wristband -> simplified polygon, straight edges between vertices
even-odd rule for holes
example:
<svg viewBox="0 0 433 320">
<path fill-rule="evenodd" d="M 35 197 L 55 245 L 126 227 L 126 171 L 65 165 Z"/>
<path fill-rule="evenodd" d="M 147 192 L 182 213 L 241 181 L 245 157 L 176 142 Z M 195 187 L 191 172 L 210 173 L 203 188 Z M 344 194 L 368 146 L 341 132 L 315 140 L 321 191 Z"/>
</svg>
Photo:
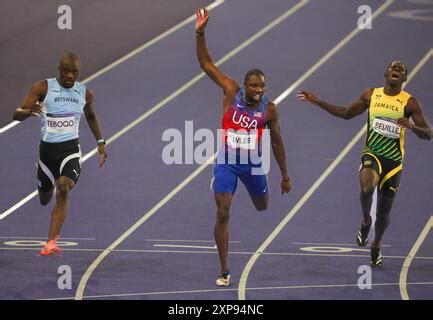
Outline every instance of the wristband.
<svg viewBox="0 0 433 320">
<path fill-rule="evenodd" d="M 196 31 L 195 33 L 196 37 L 199 37 L 204 35 L 204 31 L 202 32 L 200 32 Z"/>
<path fill-rule="evenodd" d="M 98 146 L 100 144 L 101 144 L 105 145 L 106 143 L 105 139 L 102 138 L 98 140 L 97 141 Z"/>
</svg>

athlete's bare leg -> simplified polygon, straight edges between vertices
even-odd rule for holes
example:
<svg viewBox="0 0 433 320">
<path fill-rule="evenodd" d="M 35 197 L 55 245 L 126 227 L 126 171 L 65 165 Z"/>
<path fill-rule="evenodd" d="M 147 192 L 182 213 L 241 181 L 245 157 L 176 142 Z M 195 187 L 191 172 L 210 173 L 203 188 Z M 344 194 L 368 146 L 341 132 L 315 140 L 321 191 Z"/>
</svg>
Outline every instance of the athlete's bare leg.
<svg viewBox="0 0 433 320">
<path fill-rule="evenodd" d="M 230 213 L 229 213 L 233 195 L 230 193 L 215 193 L 215 199 L 217 207 L 216 216 L 216 221 L 214 229 L 214 235 L 218 251 L 220 261 L 221 273 L 229 271 L 228 258 L 229 232 L 229 223 Z"/>
<path fill-rule="evenodd" d="M 73 180 L 64 176 L 60 176 L 56 181 L 56 203 L 52 210 L 51 217 L 51 222 L 48 237 L 48 241 L 52 240 L 59 235 L 65 219 L 68 210 L 69 204 L 69 197 L 70 191 L 74 188 L 75 184 Z"/>
<path fill-rule="evenodd" d="M 377 186 L 379 182 L 379 176 L 376 171 L 370 168 L 363 168 L 359 173 L 359 180 L 361 189 L 360 196 L 361 207 L 362 207 L 363 218 L 362 225 L 368 225 L 372 222 L 370 212 L 372 204 L 373 196 L 374 191 Z"/>
</svg>

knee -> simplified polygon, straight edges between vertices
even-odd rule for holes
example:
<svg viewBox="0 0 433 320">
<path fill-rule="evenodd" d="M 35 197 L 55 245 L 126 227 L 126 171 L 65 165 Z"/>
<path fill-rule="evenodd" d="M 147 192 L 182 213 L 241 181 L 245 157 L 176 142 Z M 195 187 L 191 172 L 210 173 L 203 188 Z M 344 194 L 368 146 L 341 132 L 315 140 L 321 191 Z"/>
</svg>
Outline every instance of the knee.
<svg viewBox="0 0 433 320">
<path fill-rule="evenodd" d="M 220 224 L 227 224 L 229 220 L 230 216 L 229 209 L 225 207 L 221 207 L 217 209 L 217 223 Z"/>
<path fill-rule="evenodd" d="M 388 225 L 390 222 L 390 216 L 389 212 L 377 211 L 376 216 L 376 224 L 384 225 Z"/>
<path fill-rule="evenodd" d="M 375 186 L 370 184 L 364 184 L 362 185 L 361 186 L 361 196 L 365 197 L 369 197 L 373 195 L 375 188 Z"/>
<path fill-rule="evenodd" d="M 58 183 L 56 187 L 56 196 L 62 198 L 67 198 L 69 194 L 70 189 L 71 191 L 71 187 L 69 184 L 65 183 Z"/>
</svg>

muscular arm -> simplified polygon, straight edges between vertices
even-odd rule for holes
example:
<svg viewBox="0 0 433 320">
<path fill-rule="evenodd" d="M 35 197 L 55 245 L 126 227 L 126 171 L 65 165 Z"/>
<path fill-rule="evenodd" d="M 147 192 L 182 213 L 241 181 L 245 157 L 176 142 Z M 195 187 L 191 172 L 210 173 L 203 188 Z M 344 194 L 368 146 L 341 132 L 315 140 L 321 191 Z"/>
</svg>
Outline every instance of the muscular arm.
<svg viewBox="0 0 433 320">
<path fill-rule="evenodd" d="M 93 92 L 87 88 L 86 93 L 86 104 L 84 110 L 85 115 L 88 125 L 92 132 L 96 140 L 102 139 L 102 132 L 97 115 L 94 109 L 93 102 Z M 100 156 L 100 160 L 99 165 L 100 169 L 105 163 L 105 161 L 108 156 L 105 147 L 105 145 L 101 143 L 102 144 L 98 144 L 98 152 Z"/>
<path fill-rule="evenodd" d="M 370 88 L 362 92 L 359 98 L 354 101 L 348 106 L 340 106 L 329 103 L 321 99 L 316 96 L 312 92 L 305 90 L 299 90 L 298 95 L 299 99 L 303 101 L 308 101 L 313 104 L 318 106 L 322 109 L 337 117 L 348 120 L 363 113 L 364 111 L 368 109 L 370 98 L 374 89 Z"/>
<path fill-rule="evenodd" d="M 408 102 L 405 108 L 405 117 L 398 119 L 397 122 L 400 125 L 413 131 L 419 138 L 427 140 L 432 140 L 432 130 L 427 121 L 422 111 L 421 105 L 419 101 L 415 98 L 411 97 Z M 409 117 L 413 118 L 414 124 L 409 122 Z"/>
<path fill-rule="evenodd" d="M 42 111 L 42 107 L 38 103 L 44 100 L 47 93 L 48 85 L 46 80 L 41 80 L 34 84 L 31 89 L 29 93 L 23 100 L 19 107 L 14 111 L 13 116 L 13 120 L 22 121 L 26 119 L 31 116 L 37 117 Z"/>
<path fill-rule="evenodd" d="M 86 104 L 84 108 L 84 112 L 88 125 L 92 132 L 96 140 L 102 139 L 102 132 L 97 115 L 94 109 L 93 102 L 93 92 L 87 88 L 86 93 Z"/>
<path fill-rule="evenodd" d="M 225 96 L 231 96 L 235 94 L 239 88 L 239 87 L 235 81 L 221 72 L 221 70 L 215 65 L 213 61 L 206 45 L 205 32 L 205 28 L 209 18 L 208 14 L 206 9 L 196 10 L 197 19 L 196 28 L 195 26 L 196 34 L 196 52 L 198 61 L 202 69 L 217 85 L 223 89 Z"/>
<path fill-rule="evenodd" d="M 290 179 L 288 175 L 286 160 L 286 154 L 284 145 L 280 130 L 279 117 L 277 108 L 274 103 L 269 103 L 268 109 L 268 113 L 269 121 L 267 122 L 267 126 L 270 131 L 270 135 L 272 150 L 281 172 L 282 178 L 281 186 L 282 188 L 282 193 L 289 192 L 291 185 Z"/>
</svg>

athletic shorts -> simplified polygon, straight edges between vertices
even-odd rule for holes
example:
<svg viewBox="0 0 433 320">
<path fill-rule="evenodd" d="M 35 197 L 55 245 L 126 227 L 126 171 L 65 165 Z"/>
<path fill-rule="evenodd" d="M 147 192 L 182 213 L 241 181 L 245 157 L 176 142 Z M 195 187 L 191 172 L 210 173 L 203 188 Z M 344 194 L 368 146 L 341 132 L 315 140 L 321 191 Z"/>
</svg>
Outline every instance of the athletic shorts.
<svg viewBox="0 0 433 320">
<path fill-rule="evenodd" d="M 52 143 L 41 141 L 39 147 L 39 156 L 37 176 L 37 185 L 39 190 L 43 192 L 50 191 L 54 186 L 57 179 L 61 176 L 65 176 L 71 179 L 77 184 L 81 171 L 81 167 L 80 163 L 81 159 L 81 153 L 78 139 L 75 139 L 64 142 Z"/>
<path fill-rule="evenodd" d="M 234 194 L 237 188 L 238 177 L 244 185 L 251 196 L 262 196 L 268 192 L 268 188 L 267 179 L 265 174 L 257 174 L 259 175 L 252 174 L 252 170 L 254 167 L 248 164 L 216 164 L 214 170 L 214 177 L 211 183 L 211 188 L 214 193 L 229 193 Z"/>
<path fill-rule="evenodd" d="M 380 156 L 375 155 L 371 153 L 366 153 L 362 155 L 361 161 L 361 165 L 360 170 L 363 168 L 370 168 L 376 171 L 379 176 L 379 182 L 378 187 L 380 191 L 391 191 L 396 195 L 400 182 L 400 178 L 402 170 L 402 163 L 387 159 Z"/>
</svg>

